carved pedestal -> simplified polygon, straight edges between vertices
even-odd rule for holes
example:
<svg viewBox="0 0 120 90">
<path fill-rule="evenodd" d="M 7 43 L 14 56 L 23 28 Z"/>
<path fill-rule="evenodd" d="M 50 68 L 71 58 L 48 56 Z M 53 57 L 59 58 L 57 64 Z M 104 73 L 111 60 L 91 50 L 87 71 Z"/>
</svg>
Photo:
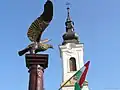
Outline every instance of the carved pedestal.
<svg viewBox="0 0 120 90">
<path fill-rule="evenodd" d="M 26 61 L 26 66 L 29 70 L 30 75 L 29 76 L 29 89 L 27 90 L 43 90 L 43 78 L 44 68 L 45 70 L 48 66 L 48 54 L 27 54 L 25 55 Z"/>
</svg>

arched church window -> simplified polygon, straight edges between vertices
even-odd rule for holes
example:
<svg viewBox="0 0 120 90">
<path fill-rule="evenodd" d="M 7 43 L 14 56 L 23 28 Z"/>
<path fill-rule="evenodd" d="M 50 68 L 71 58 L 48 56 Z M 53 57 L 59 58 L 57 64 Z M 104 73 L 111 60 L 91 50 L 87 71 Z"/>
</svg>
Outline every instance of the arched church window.
<svg viewBox="0 0 120 90">
<path fill-rule="evenodd" d="M 69 61 L 70 67 L 70 71 L 76 71 L 77 70 L 76 65 L 76 59 L 73 57 L 71 57 Z"/>
</svg>

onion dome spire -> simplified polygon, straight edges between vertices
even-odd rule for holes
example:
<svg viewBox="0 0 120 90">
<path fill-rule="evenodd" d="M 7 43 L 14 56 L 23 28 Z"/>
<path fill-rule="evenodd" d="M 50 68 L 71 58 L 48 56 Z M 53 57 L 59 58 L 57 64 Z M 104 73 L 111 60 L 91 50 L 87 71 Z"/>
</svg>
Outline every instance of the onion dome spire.
<svg viewBox="0 0 120 90">
<path fill-rule="evenodd" d="M 74 26 L 74 22 L 72 20 L 71 22 L 70 13 L 70 8 L 68 6 L 67 11 L 67 18 L 65 23 L 66 27 L 66 32 L 69 31 L 74 31 L 74 27 L 72 26 Z"/>
<path fill-rule="evenodd" d="M 71 20 L 70 15 L 70 9 L 71 8 L 67 7 L 67 18 L 65 23 L 66 27 L 66 31 L 64 35 L 63 36 L 63 40 L 64 40 L 62 44 L 65 45 L 63 44 L 72 43 L 77 43 L 75 44 L 79 43 L 78 36 L 74 31 L 74 22 Z"/>
</svg>

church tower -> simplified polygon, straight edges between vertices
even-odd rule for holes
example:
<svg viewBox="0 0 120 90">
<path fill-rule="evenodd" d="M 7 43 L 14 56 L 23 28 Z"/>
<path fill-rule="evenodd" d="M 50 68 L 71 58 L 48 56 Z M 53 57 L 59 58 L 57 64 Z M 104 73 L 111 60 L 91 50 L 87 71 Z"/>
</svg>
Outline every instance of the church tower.
<svg viewBox="0 0 120 90">
<path fill-rule="evenodd" d="M 67 11 L 67 18 L 65 23 L 66 27 L 66 31 L 63 36 L 63 40 L 62 45 L 59 45 L 60 52 L 60 56 L 62 61 L 62 68 L 63 72 L 62 77 L 62 81 L 63 83 L 67 81 L 71 76 L 76 73 L 76 71 L 80 70 L 80 69 L 84 64 L 83 58 L 83 54 L 84 50 L 83 43 L 80 43 L 78 35 L 75 33 L 74 28 L 74 22 L 71 20 L 70 15 L 70 9 L 68 6 Z M 67 84 L 62 87 L 62 90 L 74 90 L 74 83 L 76 82 L 72 81 L 69 81 Z M 82 90 L 89 90 L 88 87 L 88 83 L 86 80 L 83 85 L 83 86 Z"/>
</svg>

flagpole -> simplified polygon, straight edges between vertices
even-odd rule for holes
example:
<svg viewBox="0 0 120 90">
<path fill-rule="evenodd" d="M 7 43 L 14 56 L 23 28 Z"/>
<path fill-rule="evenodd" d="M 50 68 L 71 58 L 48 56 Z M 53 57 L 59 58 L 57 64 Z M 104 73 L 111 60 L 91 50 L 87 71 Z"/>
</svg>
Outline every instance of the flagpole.
<svg viewBox="0 0 120 90">
<path fill-rule="evenodd" d="M 64 83 L 58 90 L 60 90 L 64 85 L 68 83 L 70 79 L 71 79 L 76 75 L 78 71 L 80 71 L 79 69 L 75 74 Z"/>
</svg>

